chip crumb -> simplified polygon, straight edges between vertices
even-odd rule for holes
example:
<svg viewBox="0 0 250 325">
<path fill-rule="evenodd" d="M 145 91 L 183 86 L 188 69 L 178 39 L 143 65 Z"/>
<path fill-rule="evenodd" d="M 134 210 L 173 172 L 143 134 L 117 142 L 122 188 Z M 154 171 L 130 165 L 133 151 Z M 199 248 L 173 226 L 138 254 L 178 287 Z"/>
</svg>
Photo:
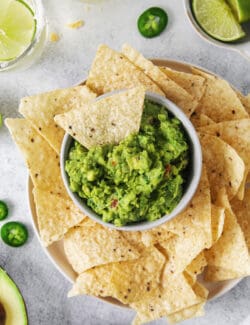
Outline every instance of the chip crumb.
<svg viewBox="0 0 250 325">
<path fill-rule="evenodd" d="M 58 34 L 53 32 L 50 34 L 50 41 L 53 42 L 58 42 L 60 38 Z"/>
<path fill-rule="evenodd" d="M 84 21 L 83 20 L 80 20 L 70 23 L 67 24 L 67 27 L 74 29 L 78 29 L 84 25 Z"/>
</svg>

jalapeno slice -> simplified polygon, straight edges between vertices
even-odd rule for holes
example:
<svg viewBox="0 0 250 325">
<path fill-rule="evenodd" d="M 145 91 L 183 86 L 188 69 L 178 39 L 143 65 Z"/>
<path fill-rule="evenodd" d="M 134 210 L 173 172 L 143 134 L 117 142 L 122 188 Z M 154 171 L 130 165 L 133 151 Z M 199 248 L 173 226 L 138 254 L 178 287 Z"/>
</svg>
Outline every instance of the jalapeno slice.
<svg viewBox="0 0 250 325">
<path fill-rule="evenodd" d="M 22 245 L 27 241 L 28 237 L 28 231 L 25 225 L 19 222 L 9 222 L 5 224 L 4 224 L 1 229 L 1 237 L 4 242 L 8 245 L 10 246 L 17 247 Z"/>
<path fill-rule="evenodd" d="M 1 201 L 0 202 L 0 221 L 5 219 L 8 215 L 8 207 L 5 202 Z"/>
<path fill-rule="evenodd" d="M 144 37 L 151 38 L 157 36 L 166 28 L 168 21 L 168 17 L 166 12 L 162 9 L 158 7 L 152 7 L 150 8 L 149 8 L 140 15 L 137 22 L 137 25 L 140 32 Z"/>
</svg>

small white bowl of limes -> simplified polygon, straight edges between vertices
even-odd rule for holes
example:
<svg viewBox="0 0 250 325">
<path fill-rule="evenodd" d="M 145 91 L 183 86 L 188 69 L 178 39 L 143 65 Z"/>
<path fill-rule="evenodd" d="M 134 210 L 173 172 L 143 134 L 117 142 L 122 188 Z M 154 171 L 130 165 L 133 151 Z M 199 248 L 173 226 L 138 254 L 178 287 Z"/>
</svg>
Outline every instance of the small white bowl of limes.
<svg viewBox="0 0 250 325">
<path fill-rule="evenodd" d="M 250 60 L 250 1 L 248 0 L 183 0 L 184 2 L 186 13 L 190 21 L 196 32 L 204 39 L 216 45 L 235 50 L 239 52 Z"/>
</svg>

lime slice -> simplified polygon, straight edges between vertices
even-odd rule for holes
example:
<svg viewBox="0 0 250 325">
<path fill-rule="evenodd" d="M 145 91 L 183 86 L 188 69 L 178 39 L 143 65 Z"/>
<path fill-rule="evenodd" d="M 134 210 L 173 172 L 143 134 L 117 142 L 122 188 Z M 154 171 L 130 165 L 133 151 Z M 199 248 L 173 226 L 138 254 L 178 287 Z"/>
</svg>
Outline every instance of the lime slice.
<svg viewBox="0 0 250 325">
<path fill-rule="evenodd" d="M 16 58 L 22 54 L 25 51 L 32 41 L 34 37 L 36 29 L 36 22 L 33 11 L 31 9 L 27 4 L 20 0 L 0 0 L 0 61 L 8 61 Z"/>
<path fill-rule="evenodd" d="M 236 19 L 231 9 L 227 3 L 223 0 L 193 0 L 192 4 L 193 12 L 197 21 L 207 34 L 219 40 L 226 42 L 230 42 L 238 40 L 245 36 L 245 33 Z"/>
<path fill-rule="evenodd" d="M 238 21 L 241 23 L 250 20 L 250 1 L 248 0 L 227 0 L 232 9 L 236 16 Z"/>
</svg>

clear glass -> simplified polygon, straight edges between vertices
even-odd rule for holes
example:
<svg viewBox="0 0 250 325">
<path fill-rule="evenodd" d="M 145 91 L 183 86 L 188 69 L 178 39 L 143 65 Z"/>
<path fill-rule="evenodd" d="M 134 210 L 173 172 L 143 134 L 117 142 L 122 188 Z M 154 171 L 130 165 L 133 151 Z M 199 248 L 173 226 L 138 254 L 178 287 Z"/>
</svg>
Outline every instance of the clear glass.
<svg viewBox="0 0 250 325">
<path fill-rule="evenodd" d="M 36 30 L 34 38 L 30 44 L 23 53 L 16 58 L 12 60 L 8 61 L 0 61 L 0 72 L 3 71 L 10 70 L 23 69 L 29 67 L 41 54 L 43 50 L 47 37 L 47 23 L 42 2 L 42 0 L 23 0 L 23 2 L 30 6 L 34 13 L 34 18 L 36 21 Z"/>
</svg>

